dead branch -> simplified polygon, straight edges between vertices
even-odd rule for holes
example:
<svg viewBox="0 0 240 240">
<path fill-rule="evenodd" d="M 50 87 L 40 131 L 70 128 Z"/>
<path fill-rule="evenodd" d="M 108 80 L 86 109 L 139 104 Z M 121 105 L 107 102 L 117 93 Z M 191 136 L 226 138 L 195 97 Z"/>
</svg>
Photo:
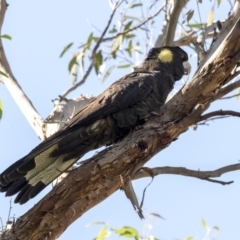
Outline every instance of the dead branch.
<svg viewBox="0 0 240 240">
<path fill-rule="evenodd" d="M 219 110 L 217 111 L 211 112 L 201 116 L 198 121 L 199 122 L 208 120 L 210 118 L 218 116 L 227 116 L 225 115 L 231 116 L 240 117 L 240 112 L 233 111 L 229 110 Z"/>
<path fill-rule="evenodd" d="M 181 167 L 161 167 L 151 168 L 151 170 L 155 176 L 166 174 L 171 174 L 184 176 L 196 178 L 203 180 L 204 180 L 217 183 L 224 185 L 233 183 L 233 181 L 227 181 L 229 182 L 217 180 L 211 178 L 217 178 L 222 176 L 223 174 L 231 172 L 240 170 L 240 164 L 238 163 L 239 164 L 234 164 L 223 167 L 215 170 L 209 171 L 193 170 Z M 141 170 L 134 174 L 133 180 L 135 180 L 146 177 L 150 177 L 148 173 L 142 170 Z"/>
</svg>

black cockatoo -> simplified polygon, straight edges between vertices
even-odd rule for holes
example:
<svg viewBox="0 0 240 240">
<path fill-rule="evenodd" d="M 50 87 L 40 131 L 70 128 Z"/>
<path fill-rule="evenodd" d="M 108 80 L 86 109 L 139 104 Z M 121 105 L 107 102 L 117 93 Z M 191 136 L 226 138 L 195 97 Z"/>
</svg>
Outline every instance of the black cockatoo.
<svg viewBox="0 0 240 240">
<path fill-rule="evenodd" d="M 158 112 L 160 108 L 165 102 L 168 95 L 173 88 L 175 81 L 180 80 L 185 73 L 188 73 L 189 68 L 188 57 L 187 53 L 178 47 L 166 47 L 159 48 L 152 48 L 149 52 L 141 67 L 112 84 L 108 89 L 94 99 L 74 116 L 65 127 L 41 143 L 28 154 L 13 164 L 0 174 L 0 192 L 6 192 L 6 196 L 11 196 L 18 193 L 15 202 L 22 204 L 34 197 L 56 178 L 60 175 L 72 165 L 86 153 L 97 148 L 115 143 L 129 134 L 129 132 L 137 126 L 143 124 L 154 112 Z"/>
</svg>

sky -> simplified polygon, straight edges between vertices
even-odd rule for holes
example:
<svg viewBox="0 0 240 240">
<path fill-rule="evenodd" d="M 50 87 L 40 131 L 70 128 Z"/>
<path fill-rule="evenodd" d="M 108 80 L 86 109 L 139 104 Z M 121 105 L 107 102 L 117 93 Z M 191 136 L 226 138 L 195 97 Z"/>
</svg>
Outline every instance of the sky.
<svg viewBox="0 0 240 240">
<path fill-rule="evenodd" d="M 222 240 L 239 238 L 240 232 L 239 224 L 240 220 L 239 208 L 240 196 L 240 172 L 235 172 L 224 175 L 219 179 L 227 181 L 234 180 L 233 184 L 225 186 L 187 177 L 172 175 L 163 175 L 156 177 L 147 191 L 143 208 L 146 220 L 140 220 L 122 191 L 118 191 L 103 202 L 90 210 L 68 228 L 59 239 L 61 240 L 78 239 L 90 240 L 96 236 L 101 227 L 97 224 L 86 228 L 87 224 L 98 221 L 105 222 L 112 228 L 119 228 L 123 226 L 132 226 L 142 233 L 149 231 L 157 238 L 167 240 L 177 239 L 182 240 L 190 236 L 203 240 L 206 232 L 201 223 L 203 218 L 209 227 L 217 226 L 221 229 L 215 239 Z M 28 0 L 18 1 L 8 0 L 10 5 L 6 14 L 2 34 L 8 34 L 12 36 L 12 41 L 4 40 L 5 51 L 13 72 L 21 86 L 43 118 L 47 117 L 52 110 L 53 106 L 51 101 L 72 85 L 67 68 L 70 59 L 76 47 L 62 58 L 58 58 L 64 46 L 71 42 L 78 44 L 85 41 L 92 30 L 93 25 L 102 30 L 106 24 L 111 10 L 107 1 L 84 1 L 70 0 L 32 1 Z M 204 126 L 199 126 L 196 131 L 191 128 L 165 149 L 147 163 L 148 167 L 165 166 L 179 166 L 197 170 L 213 170 L 226 165 L 238 163 L 240 158 L 239 153 L 239 119 L 233 117 L 212 121 Z M 4 105 L 3 117 L 0 123 L 0 148 L 1 152 L 0 165 L 0 172 L 25 155 L 40 142 L 3 84 L 0 84 L 0 98 Z M 91 94 L 95 96 L 100 93 L 112 83 L 130 71 L 129 69 L 115 71 L 103 84 L 93 72 L 86 83 L 68 97 L 76 97 L 82 94 Z M 48 187 L 38 196 L 22 206 L 13 204 L 11 214 L 19 218 L 51 189 Z M 220 100 L 213 104 L 209 111 L 222 109 L 240 111 L 239 100 L 234 98 L 229 100 Z M 0 194 L 0 216 L 4 222 L 7 218 L 11 198 L 6 198 L 4 194 Z M 222 5 L 216 9 L 214 20 L 220 20 L 226 18 L 230 8 L 227 1 L 222 1 Z M 143 189 L 151 180 L 150 179 L 135 180 L 133 184 L 138 197 L 141 198 Z M 214 2 L 204 0 L 204 5 L 200 7 L 202 21 L 205 22 Z M 161 17 L 154 30 L 156 37 L 162 25 L 162 21 Z M 149 217 L 152 212 L 160 214 L 164 219 Z M 190 1 L 187 9 L 196 8 L 196 1 Z M 196 67 L 196 58 L 192 57 L 189 61 Z M 182 82 L 176 83 L 176 89 L 180 89 Z M 198 14 L 192 21 L 199 22 Z M 189 48 L 184 48 L 188 53 L 192 53 Z M 113 234 L 110 239 L 118 239 Z"/>
</svg>

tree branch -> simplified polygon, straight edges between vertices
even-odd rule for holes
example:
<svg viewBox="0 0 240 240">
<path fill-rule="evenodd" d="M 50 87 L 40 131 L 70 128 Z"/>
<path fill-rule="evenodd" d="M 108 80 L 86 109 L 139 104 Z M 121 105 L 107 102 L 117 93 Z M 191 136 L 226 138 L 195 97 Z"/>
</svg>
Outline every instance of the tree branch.
<svg viewBox="0 0 240 240">
<path fill-rule="evenodd" d="M 93 98 L 94 97 L 80 96 L 79 98 L 73 99 L 67 99 L 60 96 L 58 99 L 53 100 L 54 104 L 54 108 L 50 115 L 46 118 L 45 123 L 43 128 L 45 135 L 47 138 L 65 126 L 68 120 L 72 118 L 75 114 L 88 104 Z"/>
<path fill-rule="evenodd" d="M 218 49 L 210 49 L 208 58 L 197 71 L 192 81 L 188 83 L 161 108 L 157 116 L 153 117 L 143 125 L 141 129 L 136 129 L 120 142 L 102 151 L 87 161 L 83 162 L 81 166 L 73 171 L 46 196 L 16 222 L 10 230 L 2 235 L 2 240 L 7 240 L 16 239 L 16 235 L 19 239 L 54 239 L 62 234 L 63 231 L 73 222 L 87 211 L 105 199 L 119 189 L 122 183 L 121 179 L 125 180 L 134 172 L 139 169 L 156 154 L 168 146 L 177 138 L 199 119 L 201 112 L 215 96 L 217 91 L 224 83 L 240 59 L 240 18 L 238 17 L 233 19 L 227 29 L 228 33 L 221 31 L 220 34 L 226 34 L 224 38 L 220 38 L 222 43 L 214 42 L 218 44 Z"/>
<path fill-rule="evenodd" d="M 171 1 L 175 3 L 170 14 L 170 16 L 168 26 L 167 34 L 166 38 L 165 45 L 171 46 L 173 43 L 173 42 L 175 35 L 177 25 L 180 14 L 181 13 L 183 8 L 186 4 L 189 1 L 185 0 L 180 0 L 176 1 Z"/>
<path fill-rule="evenodd" d="M 227 20 L 222 20 L 224 21 L 220 21 L 214 22 L 210 25 L 208 25 L 202 28 L 202 29 L 197 36 L 195 31 L 188 32 L 185 36 L 184 36 L 174 41 L 174 45 L 177 46 L 188 46 L 192 43 L 199 44 L 205 42 L 206 39 L 214 37 L 214 29 L 218 27 L 219 31 L 223 28 L 224 28 L 227 22 Z"/>
<path fill-rule="evenodd" d="M 204 60 L 200 63 L 199 68 L 201 69 L 204 65 L 208 65 L 211 62 L 213 62 L 216 55 L 220 49 L 219 50 L 219 46 L 221 46 L 223 41 L 224 41 L 233 27 L 238 20 L 240 15 L 240 0 L 236 0 L 234 4 L 234 6 L 232 12 L 228 18 L 228 19 L 225 26 L 220 32 L 216 40 L 209 50 Z M 230 76 L 230 73 L 229 74 Z"/>
<path fill-rule="evenodd" d="M 212 178 L 217 178 L 222 176 L 223 174 L 231 172 L 240 170 L 240 163 L 236 164 L 230 165 L 214 170 L 210 171 L 207 171 L 193 170 L 181 167 L 161 167 L 151 168 L 151 172 L 152 171 L 154 176 L 156 176 L 164 174 L 171 174 L 184 176 L 196 178 L 203 180 L 209 181 L 222 184 L 223 185 L 230 184 L 234 182 L 232 181 L 228 181 L 228 182 L 211 179 Z M 142 170 L 141 170 L 136 173 L 135 174 L 132 179 L 135 180 L 146 177 L 150 177 L 148 173 Z"/>
<path fill-rule="evenodd" d="M 213 101 L 219 99 L 219 100 L 224 96 L 234 90 L 240 87 L 240 80 L 239 80 L 235 82 L 227 85 L 227 86 L 220 89 L 215 96 L 214 95 Z"/>
<path fill-rule="evenodd" d="M 134 172 L 139 169 L 156 154 L 168 146 L 177 138 L 199 119 L 201 112 L 200 110 L 191 115 L 193 109 L 199 105 L 207 106 L 207 104 L 215 95 L 216 90 L 223 84 L 236 65 L 236 62 L 240 60 L 240 44 L 239 40 L 240 36 L 240 17 L 233 25 L 225 39 L 221 43 L 217 51 L 212 53 L 214 57 L 209 57 L 208 63 L 205 63 L 202 68 L 197 71 L 192 81 L 188 83 L 161 108 L 157 116 L 153 117 L 143 125 L 141 129 L 135 130 L 120 142 L 102 151 L 87 161 L 86 161 L 78 168 L 74 170 L 46 196 L 16 222 L 11 229 L 2 236 L 2 240 L 9 240 L 13 239 L 17 236 L 21 239 L 53 239 L 60 235 L 70 224 L 91 208 L 99 203 L 119 189 L 122 183 L 121 179 L 125 180 Z M 189 116 L 193 116 L 191 117 L 186 122 L 185 118 Z"/>
<path fill-rule="evenodd" d="M 115 13 L 117 9 L 123 1 L 117 1 L 113 9 L 108 22 L 98 41 L 92 51 L 91 58 L 91 62 L 86 72 L 80 81 L 71 87 L 67 90 L 60 96 L 65 97 L 69 94 L 69 93 L 77 88 L 83 84 L 84 84 L 87 78 L 91 72 L 93 68 L 94 64 L 94 58 L 97 51 L 100 45 L 104 40 L 104 37 L 107 31 L 108 30 L 113 18 Z"/>
<path fill-rule="evenodd" d="M 239 97 L 240 95 L 240 93 L 237 93 L 239 94 L 235 94 L 227 97 L 220 98 L 219 100 L 225 100 Z"/>
<path fill-rule="evenodd" d="M 211 112 L 201 116 L 198 121 L 199 122 L 207 120 L 210 118 L 217 116 L 224 116 L 228 115 L 231 116 L 240 117 L 240 112 L 233 111 L 229 110 L 219 110 L 217 111 Z"/>
<path fill-rule="evenodd" d="M 164 9 L 165 15 L 165 19 L 162 24 L 162 29 L 160 31 L 156 41 L 154 47 L 160 47 L 164 46 L 164 45 L 166 38 L 168 29 L 169 21 L 169 16 L 167 10 L 167 0 L 165 0 Z"/>
<path fill-rule="evenodd" d="M 135 30 L 139 28 L 155 17 L 162 11 L 163 7 L 162 7 L 160 8 L 159 9 L 159 10 L 151 16 L 146 19 L 142 22 L 134 27 L 130 28 L 129 29 L 122 32 L 118 33 L 114 36 L 105 38 L 101 41 L 103 42 L 110 41 L 118 37 L 126 34 Z"/>
<path fill-rule="evenodd" d="M 2 38 L 0 38 L 0 71 L 4 72 L 8 77 L 1 75 L 0 76 L 1 80 L 0 81 L 3 82 L 6 87 L 18 106 L 33 129 L 41 140 L 45 139 L 42 129 L 44 122 L 43 120 L 34 107 L 32 103 L 28 98 L 18 83 L 12 72 L 9 64 L 5 54 L 2 42 Z M 0 3 L 0 31 L 1 31 L 7 6 L 7 4 L 5 0 L 1 0 Z"/>
</svg>

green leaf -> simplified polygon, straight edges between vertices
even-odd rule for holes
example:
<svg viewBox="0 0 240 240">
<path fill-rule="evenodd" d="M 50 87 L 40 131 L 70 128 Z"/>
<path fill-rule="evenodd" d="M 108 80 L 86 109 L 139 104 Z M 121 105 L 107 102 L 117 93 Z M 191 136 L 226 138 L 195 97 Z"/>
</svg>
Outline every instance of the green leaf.
<svg viewBox="0 0 240 240">
<path fill-rule="evenodd" d="M 134 4 L 129 8 L 132 8 L 139 7 L 143 5 L 144 4 L 140 3 L 138 4 Z"/>
<path fill-rule="evenodd" d="M 119 229 L 112 229 L 114 232 L 120 236 L 127 238 L 135 238 L 135 240 L 140 240 L 140 238 L 139 234 L 137 230 L 131 227 L 125 226 Z"/>
<path fill-rule="evenodd" d="M 116 66 L 119 68 L 127 68 L 131 66 L 131 64 L 125 64 L 127 65 L 122 65 Z"/>
<path fill-rule="evenodd" d="M 59 57 L 61 58 L 70 48 L 73 44 L 73 43 L 74 42 L 70 43 L 66 46 L 64 48 Z"/>
<path fill-rule="evenodd" d="M 110 75 L 112 71 L 115 67 L 116 66 L 111 66 L 106 72 L 102 79 L 102 83 L 106 82 L 105 81 Z"/>
<path fill-rule="evenodd" d="M 105 239 L 105 236 L 106 238 L 109 234 L 107 230 L 107 227 L 109 226 L 105 225 L 104 225 L 102 229 L 100 231 L 98 235 L 94 240 L 101 240 Z"/>
<path fill-rule="evenodd" d="M 221 3 L 221 0 L 217 0 L 218 7 Z"/>
<path fill-rule="evenodd" d="M 5 73 L 1 71 L 0 70 L 0 75 L 2 75 L 8 78 L 10 77 Z"/>
<path fill-rule="evenodd" d="M 81 51 L 79 55 L 79 61 L 81 61 L 81 65 L 80 65 L 82 68 L 83 71 L 84 67 L 84 63 L 85 51 Z"/>
<path fill-rule="evenodd" d="M 201 29 L 202 27 L 206 25 L 206 23 L 198 23 L 200 24 L 197 23 L 195 24 L 187 24 L 188 27 L 193 28 Z"/>
<path fill-rule="evenodd" d="M 73 86 L 76 82 L 77 80 L 79 66 L 76 64 L 74 64 L 71 70 L 70 76 L 71 78 Z"/>
<path fill-rule="evenodd" d="M 69 72 L 71 72 L 72 69 L 75 64 L 78 65 L 77 61 L 77 57 L 75 54 L 72 59 L 70 61 L 68 67 Z"/>
<path fill-rule="evenodd" d="M 187 237 L 186 240 L 193 240 L 193 237 Z"/>
<path fill-rule="evenodd" d="M 86 227 L 89 227 L 93 225 L 104 225 L 107 223 L 103 222 L 95 221 L 97 222 L 93 222 L 86 224 Z"/>
<path fill-rule="evenodd" d="M 96 73 L 97 74 L 99 74 L 99 68 L 103 63 L 103 59 L 101 50 L 99 51 L 95 54 L 95 56 L 94 65 Z"/>
<path fill-rule="evenodd" d="M 113 51 L 110 53 L 113 58 L 116 59 L 116 52 L 118 51 Z"/>
<path fill-rule="evenodd" d="M 112 34 L 117 32 L 117 30 L 115 26 L 114 24 L 113 28 L 108 32 Z"/>
<path fill-rule="evenodd" d="M 124 31 L 128 30 L 131 26 L 132 25 L 132 21 L 130 21 L 125 25 L 124 30 Z"/>
<path fill-rule="evenodd" d="M 100 38 L 98 37 L 93 37 L 93 40 L 96 42 L 98 42 Z"/>
<path fill-rule="evenodd" d="M 205 230 L 207 230 L 207 225 L 204 219 L 202 219 L 202 222 L 201 222 Z"/>
<path fill-rule="evenodd" d="M 0 100 L 0 120 L 1 120 L 3 113 L 3 107 L 1 99 Z"/>
<path fill-rule="evenodd" d="M 135 37 L 135 34 L 127 34 L 123 36 L 125 37 L 124 38 L 128 39 L 131 38 Z"/>
<path fill-rule="evenodd" d="M 125 15 L 124 17 L 127 19 L 130 19 L 135 20 L 139 22 L 143 22 L 142 21 L 141 19 L 136 17 L 130 16 Z"/>
<path fill-rule="evenodd" d="M 0 36 L 2 37 L 0 38 L 4 38 L 10 40 L 13 38 L 9 35 L 5 34 Z"/>
<path fill-rule="evenodd" d="M 189 22 L 193 16 L 194 14 L 194 10 L 190 10 L 186 13 L 187 17 L 187 21 Z"/>
<path fill-rule="evenodd" d="M 112 50 L 110 54 L 111 54 L 111 55 L 114 59 L 116 58 L 116 54 L 118 50 L 119 49 L 121 44 L 122 44 L 123 39 L 122 35 L 112 40 Z"/>
<path fill-rule="evenodd" d="M 85 46 L 86 49 L 90 49 L 93 38 L 93 32 L 91 32 L 87 40 L 87 42 Z"/>
<path fill-rule="evenodd" d="M 128 46 L 126 50 L 131 58 L 132 56 L 132 40 L 130 40 L 128 44 Z"/>
</svg>

